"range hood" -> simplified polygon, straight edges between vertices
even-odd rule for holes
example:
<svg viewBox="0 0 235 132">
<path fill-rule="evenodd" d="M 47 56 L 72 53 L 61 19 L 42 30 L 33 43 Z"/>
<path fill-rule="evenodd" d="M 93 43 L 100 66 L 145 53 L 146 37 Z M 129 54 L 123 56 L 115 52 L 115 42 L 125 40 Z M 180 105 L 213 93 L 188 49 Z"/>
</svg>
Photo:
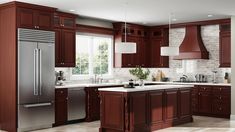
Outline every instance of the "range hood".
<svg viewBox="0 0 235 132">
<path fill-rule="evenodd" d="M 179 48 L 179 55 L 174 57 L 174 59 L 180 60 L 189 59 L 209 59 L 209 54 L 203 43 L 201 36 L 201 27 L 196 25 L 188 25 L 190 26 L 186 26 L 186 30 L 185 37 L 182 43 Z"/>
</svg>

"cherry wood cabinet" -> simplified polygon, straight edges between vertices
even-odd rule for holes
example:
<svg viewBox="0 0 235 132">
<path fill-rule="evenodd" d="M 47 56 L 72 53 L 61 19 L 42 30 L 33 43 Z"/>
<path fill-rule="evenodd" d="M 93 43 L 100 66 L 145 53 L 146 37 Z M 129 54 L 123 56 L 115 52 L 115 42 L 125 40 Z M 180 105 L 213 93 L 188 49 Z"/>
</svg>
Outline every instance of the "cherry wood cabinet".
<svg viewBox="0 0 235 132">
<path fill-rule="evenodd" d="M 37 29 L 46 30 L 52 30 L 53 26 L 53 12 L 44 11 L 42 10 L 38 10 L 26 8 L 17 8 L 17 26 L 23 28 Z"/>
<path fill-rule="evenodd" d="M 54 15 L 54 27 L 59 28 L 75 29 L 76 27 L 76 15 L 62 12 L 55 12 Z"/>
<path fill-rule="evenodd" d="M 102 132 L 110 131 L 115 132 L 148 132 L 164 128 L 183 123 L 192 122 L 191 101 L 191 88 L 181 88 L 179 89 L 166 89 L 149 91 L 131 92 L 118 92 L 104 91 L 100 91 L 101 102 L 100 107 L 101 105 L 101 126 L 99 131 Z"/>
<path fill-rule="evenodd" d="M 203 115 L 217 117 L 229 118 L 230 116 L 231 110 L 231 87 L 229 86 L 195 86 L 192 91 L 192 110 L 193 114 L 198 115 Z"/>
<path fill-rule="evenodd" d="M 62 125 L 66 123 L 68 119 L 68 113 L 67 115 L 68 111 L 67 105 L 68 97 L 68 90 L 66 89 L 56 89 L 55 92 L 55 125 Z"/>
<path fill-rule="evenodd" d="M 224 23 L 226 24 L 221 24 L 220 27 L 220 41 L 219 45 L 220 51 L 220 67 L 231 67 L 231 30 L 230 32 L 231 28 L 231 27 L 230 23 Z"/>
<path fill-rule="evenodd" d="M 85 121 L 89 122 L 99 120 L 100 118 L 100 97 L 98 89 L 100 88 L 115 87 L 121 87 L 124 85 L 117 85 L 115 86 L 110 86 L 94 87 L 87 87 L 84 89 L 86 94 L 86 114 Z"/>
<path fill-rule="evenodd" d="M 76 34 L 75 30 L 71 30 L 56 28 L 55 30 L 54 28 L 55 34 L 55 66 L 58 67 L 75 67 L 75 59 L 76 53 L 75 53 L 76 48 L 76 44 L 75 40 Z"/>
</svg>

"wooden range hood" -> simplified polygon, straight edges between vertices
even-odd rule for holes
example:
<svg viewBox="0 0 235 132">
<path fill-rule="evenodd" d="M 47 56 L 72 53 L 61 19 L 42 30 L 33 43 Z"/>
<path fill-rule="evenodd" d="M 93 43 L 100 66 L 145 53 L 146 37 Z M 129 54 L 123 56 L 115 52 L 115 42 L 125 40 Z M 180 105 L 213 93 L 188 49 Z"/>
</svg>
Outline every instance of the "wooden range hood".
<svg viewBox="0 0 235 132">
<path fill-rule="evenodd" d="M 185 37 L 182 43 L 179 48 L 179 55 L 174 57 L 174 59 L 178 60 L 195 59 L 209 59 L 209 54 L 203 43 L 201 36 L 201 27 L 197 25 L 188 25 L 190 26 L 186 26 L 186 30 Z"/>
</svg>

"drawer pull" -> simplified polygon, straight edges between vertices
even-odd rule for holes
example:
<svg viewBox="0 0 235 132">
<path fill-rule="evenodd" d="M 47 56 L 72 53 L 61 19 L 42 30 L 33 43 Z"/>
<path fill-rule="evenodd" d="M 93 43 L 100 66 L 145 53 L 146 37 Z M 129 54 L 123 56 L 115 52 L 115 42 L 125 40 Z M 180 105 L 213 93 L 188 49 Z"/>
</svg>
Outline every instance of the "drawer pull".
<svg viewBox="0 0 235 132">
<path fill-rule="evenodd" d="M 63 92 L 64 91 L 60 91 L 61 95 Z"/>
<path fill-rule="evenodd" d="M 206 88 L 202 88 L 205 90 L 206 90 Z"/>
<path fill-rule="evenodd" d="M 220 106 L 219 110 L 221 111 L 222 109 Z"/>
<path fill-rule="evenodd" d="M 222 99 L 221 95 L 219 98 L 220 99 Z"/>
<path fill-rule="evenodd" d="M 220 88 L 220 92 L 222 89 L 223 88 Z"/>
</svg>

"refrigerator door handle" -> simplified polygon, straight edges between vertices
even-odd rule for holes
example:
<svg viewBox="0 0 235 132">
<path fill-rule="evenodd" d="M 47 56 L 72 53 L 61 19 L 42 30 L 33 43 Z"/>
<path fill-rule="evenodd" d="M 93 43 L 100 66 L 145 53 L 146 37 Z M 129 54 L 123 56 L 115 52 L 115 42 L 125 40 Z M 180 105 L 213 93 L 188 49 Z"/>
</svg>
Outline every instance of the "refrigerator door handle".
<svg viewBox="0 0 235 132">
<path fill-rule="evenodd" d="M 23 106 L 26 108 L 30 108 L 37 107 L 50 106 L 53 104 L 50 102 L 46 103 L 42 103 L 34 104 L 29 104 Z"/>
<path fill-rule="evenodd" d="M 41 79 L 42 75 L 41 76 L 42 72 L 42 63 L 41 65 L 42 61 L 42 54 L 41 49 L 38 49 L 39 53 L 39 66 L 38 64 L 39 70 L 38 68 L 39 72 L 39 75 L 38 73 L 39 79 L 39 86 L 38 91 L 39 89 L 39 95 L 42 95 L 42 77 Z"/>
<path fill-rule="evenodd" d="M 38 63 L 38 49 L 35 49 L 34 52 L 34 95 L 38 96 L 36 95 L 38 95 L 38 75 L 37 77 L 38 71 L 38 65 L 37 67 Z"/>
</svg>

